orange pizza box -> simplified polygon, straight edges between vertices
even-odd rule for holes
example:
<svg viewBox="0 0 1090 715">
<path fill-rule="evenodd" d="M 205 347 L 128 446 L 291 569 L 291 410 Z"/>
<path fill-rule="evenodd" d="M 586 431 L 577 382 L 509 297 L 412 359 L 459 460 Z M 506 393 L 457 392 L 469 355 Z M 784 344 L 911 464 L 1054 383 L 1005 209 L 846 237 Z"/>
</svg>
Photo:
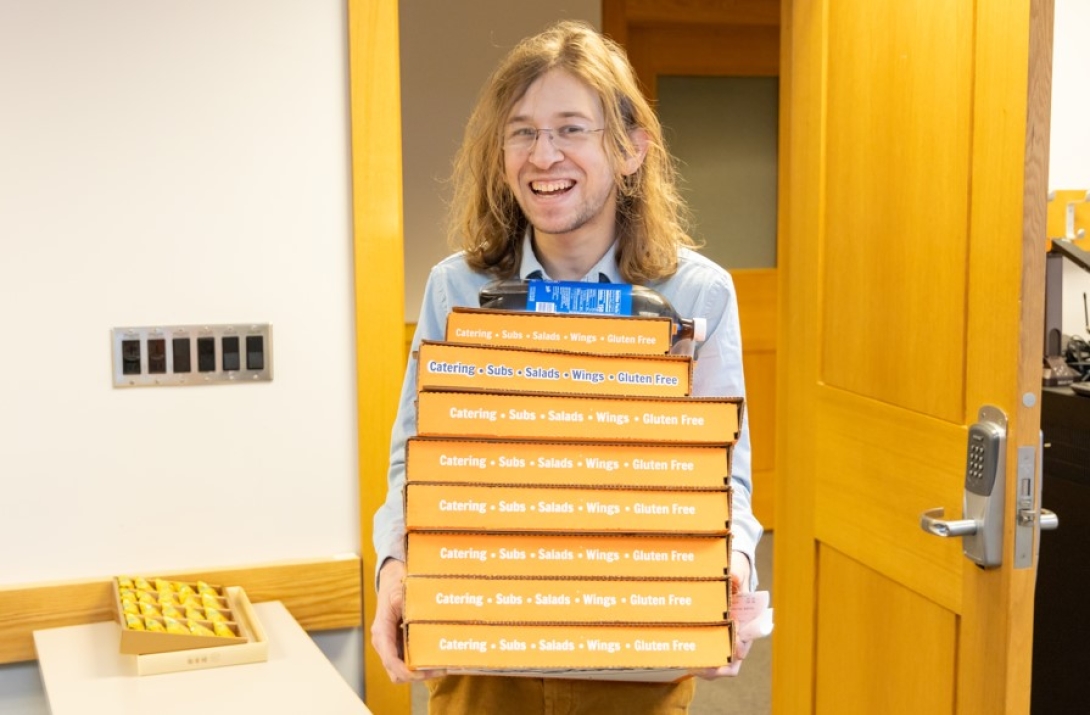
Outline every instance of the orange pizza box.
<svg viewBox="0 0 1090 715">
<path fill-rule="evenodd" d="M 640 398 L 538 395 L 523 393 L 494 393 L 423 391 L 417 394 L 417 433 L 421 436 L 584 441 L 601 442 L 676 443 L 722 445 L 737 441 L 743 406 L 743 398 Z"/>
<path fill-rule="evenodd" d="M 405 579 L 404 622 L 431 621 L 487 622 L 547 622 L 671 624 L 713 622 L 729 619 L 730 603 L 729 580 L 704 581 L 590 580 L 552 580 L 507 578 L 489 579 L 458 577 L 430 577 L 412 576 Z"/>
<path fill-rule="evenodd" d="M 508 671 L 549 670 L 690 669 L 718 667 L 731 662 L 734 642 L 732 621 L 698 625 L 634 625 L 510 624 L 410 623 L 405 627 L 406 663 L 410 669 L 485 669 L 507 675 Z"/>
<path fill-rule="evenodd" d="M 664 355 L 653 356 L 591 355 L 578 353 L 425 341 L 418 348 L 418 388 L 422 390 L 449 389 L 455 390 L 514 391 L 533 393 L 676 397 L 686 396 L 690 394 L 692 362 L 688 356 Z"/>
<path fill-rule="evenodd" d="M 597 354 L 623 354 L 662 355 L 671 351 L 674 326 L 671 320 L 663 317 L 586 315 L 582 314 L 555 314 L 459 307 L 455 307 L 448 316 L 445 336 L 447 341 L 486 345 L 506 346 L 546 350 L 564 350 Z"/>
<path fill-rule="evenodd" d="M 409 575 L 501 577 L 667 579 L 719 579 L 730 574 L 731 537 L 644 535 L 529 534 L 409 532 L 406 538 L 406 570 Z"/>
<path fill-rule="evenodd" d="M 504 532 L 537 531 L 549 532 L 566 531 L 629 533 L 676 533 L 720 535 L 728 533 L 731 516 L 731 497 L 729 488 L 718 491 L 675 491 L 474 485 L 438 483 L 416 483 L 405 486 L 405 522 L 407 530 L 497 531 Z"/>
<path fill-rule="evenodd" d="M 721 489 L 729 484 L 731 450 L 729 446 L 515 442 L 461 439 L 409 438 L 406 450 L 406 478 L 408 482 L 444 482 L 474 484 L 547 484 L 581 486 L 622 485 L 626 488 L 693 489 Z"/>
</svg>

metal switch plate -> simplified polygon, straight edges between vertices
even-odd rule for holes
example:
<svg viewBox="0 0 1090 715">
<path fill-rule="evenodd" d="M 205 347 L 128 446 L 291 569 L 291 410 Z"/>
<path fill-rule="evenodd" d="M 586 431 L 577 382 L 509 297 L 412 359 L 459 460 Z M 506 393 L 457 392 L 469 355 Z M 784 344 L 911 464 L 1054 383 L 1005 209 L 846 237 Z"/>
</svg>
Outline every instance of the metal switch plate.
<svg viewBox="0 0 1090 715">
<path fill-rule="evenodd" d="M 115 387 L 170 386 L 266 382 L 272 380 L 271 325 L 266 323 L 240 323 L 236 324 L 209 324 L 113 328 L 112 333 L 113 359 L 113 383 Z"/>
<path fill-rule="evenodd" d="M 1017 491 L 1015 513 L 1015 544 L 1014 567 L 1018 569 L 1030 568 L 1033 564 L 1037 552 L 1035 538 L 1038 533 L 1033 518 L 1026 520 L 1025 515 L 1034 513 L 1034 506 L 1039 498 L 1036 477 L 1041 462 L 1034 446 L 1019 446 L 1017 453 Z"/>
</svg>

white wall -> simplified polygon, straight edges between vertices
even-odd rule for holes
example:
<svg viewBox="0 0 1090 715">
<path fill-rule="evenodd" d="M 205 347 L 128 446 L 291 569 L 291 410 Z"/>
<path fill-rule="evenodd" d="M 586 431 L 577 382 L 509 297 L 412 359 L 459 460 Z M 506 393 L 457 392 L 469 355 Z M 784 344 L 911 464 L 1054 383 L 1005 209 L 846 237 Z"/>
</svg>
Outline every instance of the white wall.
<svg viewBox="0 0 1090 715">
<path fill-rule="evenodd" d="M 192 0 L 183 3 L 134 0 L 0 0 L 0 485 L 0 585 L 273 561 L 359 551 L 345 0 Z M 272 383 L 213 387 L 112 389 L 110 329 L 117 325 L 271 322 L 275 379 Z M 36 666 L 0 667 L 0 713 L 45 712 Z M 350 631 L 320 637 L 357 690 L 361 679 L 359 633 Z"/>
<path fill-rule="evenodd" d="M 1084 0 L 1055 0 L 1055 20 L 1049 189 L 1090 189 L 1090 97 L 1087 93 L 1087 73 L 1090 66 L 1090 45 L 1085 41 L 1090 28 L 1090 4 Z M 1083 307 L 1083 292 L 1090 293 L 1090 273 L 1065 260 L 1063 286 L 1063 333 L 1089 339 Z"/>
</svg>

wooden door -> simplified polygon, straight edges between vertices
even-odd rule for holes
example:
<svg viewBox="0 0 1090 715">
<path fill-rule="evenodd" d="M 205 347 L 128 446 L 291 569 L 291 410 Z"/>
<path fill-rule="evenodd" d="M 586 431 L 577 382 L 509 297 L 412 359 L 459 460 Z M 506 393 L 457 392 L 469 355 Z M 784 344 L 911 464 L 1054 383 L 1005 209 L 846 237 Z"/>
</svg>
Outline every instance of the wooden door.
<svg viewBox="0 0 1090 715">
<path fill-rule="evenodd" d="M 1042 351 L 1043 279 L 1052 13 L 1050 0 L 785 0 L 781 106 L 788 133 L 781 170 L 779 465 L 774 603 L 777 617 L 773 667 L 774 713 L 1028 713 L 1035 570 L 1012 565 L 1016 455 L 1037 455 Z M 1005 533 L 1001 568 L 982 570 L 963 557 L 960 539 L 941 539 L 920 530 L 920 513 L 941 505 L 951 519 L 960 517 L 968 429 L 982 404 L 998 407 L 1008 418 Z"/>
<path fill-rule="evenodd" d="M 780 57 L 780 0 L 679 0 L 671 3 L 658 0 L 602 0 L 602 31 L 624 46 L 648 99 L 657 103 L 660 77 L 778 77 Z M 740 267 L 723 264 L 731 273 L 737 290 L 747 388 L 747 411 L 752 445 L 753 511 L 768 531 L 775 527 L 774 483 L 776 476 L 776 455 L 777 267 Z M 687 167 L 680 167 L 683 178 Z"/>
</svg>

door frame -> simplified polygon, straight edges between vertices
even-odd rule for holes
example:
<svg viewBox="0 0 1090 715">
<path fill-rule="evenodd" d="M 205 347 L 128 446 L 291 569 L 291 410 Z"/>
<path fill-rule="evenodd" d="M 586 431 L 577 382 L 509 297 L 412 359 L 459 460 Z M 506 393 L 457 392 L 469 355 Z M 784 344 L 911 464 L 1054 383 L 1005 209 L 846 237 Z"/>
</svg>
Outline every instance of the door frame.
<svg viewBox="0 0 1090 715">
<path fill-rule="evenodd" d="M 653 104 L 657 99 L 657 75 L 778 77 L 781 61 L 780 0 L 739 0 L 729 3 L 702 1 L 666 4 L 655 0 L 602 0 L 602 32 L 624 46 L 646 96 Z M 778 330 L 778 268 L 730 270 L 735 284 L 743 339 L 743 360 L 746 368 L 747 414 L 754 450 L 752 468 L 754 513 L 768 532 L 775 528 L 776 435 Z M 778 144 L 783 145 L 785 128 L 781 107 Z M 778 182 L 778 200 L 782 200 L 782 172 Z"/>
<path fill-rule="evenodd" d="M 348 0 L 348 26 L 352 167 L 353 242 L 354 254 L 358 471 L 363 625 L 364 700 L 373 713 L 409 713 L 412 707 L 410 686 L 393 684 L 371 645 L 370 628 L 375 612 L 376 555 L 371 546 L 373 530 L 371 517 L 385 500 L 389 457 L 389 441 L 400 398 L 400 388 L 404 374 L 405 356 L 401 337 L 404 330 L 404 277 L 398 1 L 394 0 Z"/>
</svg>

